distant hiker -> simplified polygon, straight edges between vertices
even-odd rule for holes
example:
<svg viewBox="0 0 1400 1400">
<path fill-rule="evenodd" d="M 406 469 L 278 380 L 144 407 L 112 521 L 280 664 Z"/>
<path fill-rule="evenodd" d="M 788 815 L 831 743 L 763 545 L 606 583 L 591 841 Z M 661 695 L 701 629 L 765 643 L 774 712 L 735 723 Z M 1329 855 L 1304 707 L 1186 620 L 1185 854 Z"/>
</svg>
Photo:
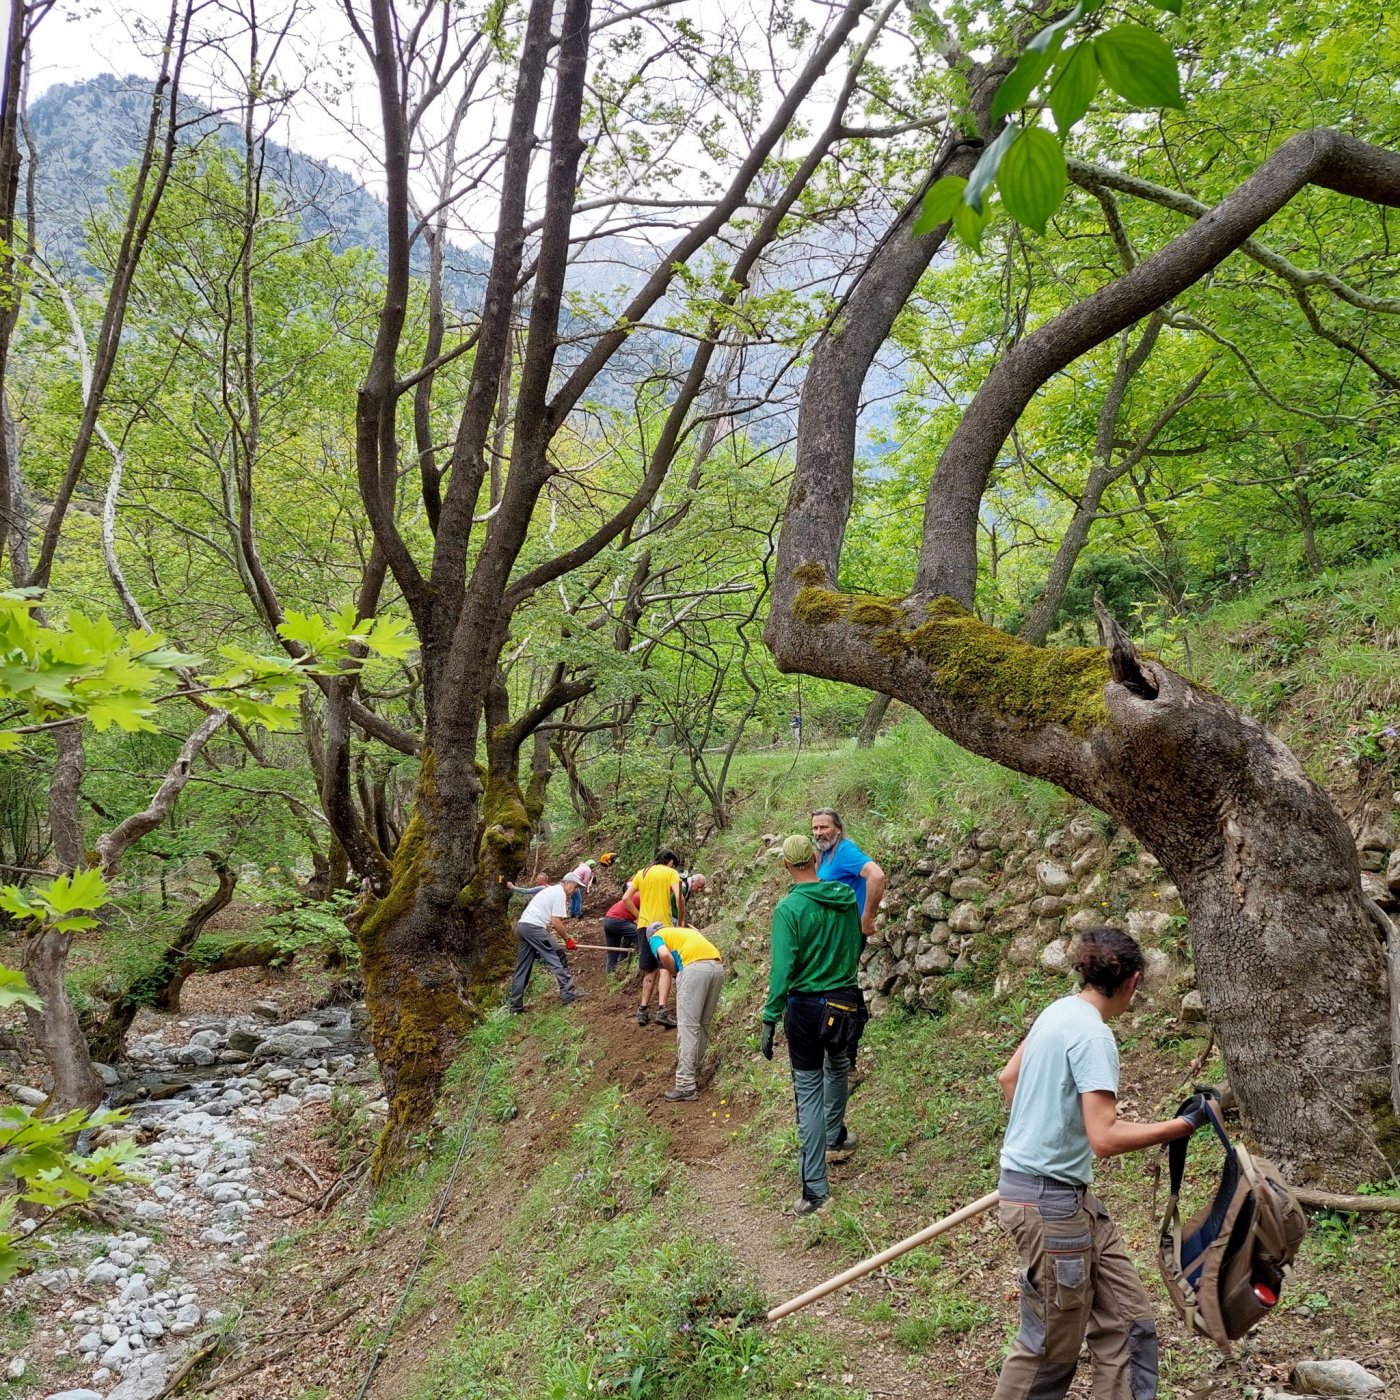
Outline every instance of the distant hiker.
<svg viewBox="0 0 1400 1400">
<path fill-rule="evenodd" d="M 1084 932 L 1074 966 L 1083 986 L 1045 1008 L 998 1077 L 1011 1113 L 1001 1154 L 999 1219 L 1017 1246 L 1021 1265 L 1020 1327 L 1001 1372 L 994 1400 L 1062 1400 L 1070 1386 L 1086 1336 L 1094 1368 L 1093 1394 L 1151 1400 L 1157 1391 L 1158 1343 L 1149 1298 L 1107 1212 L 1092 1191 L 1093 1161 L 1185 1137 L 1208 1120 L 1203 1102 L 1171 1120 L 1138 1124 L 1117 1118 L 1118 1050 L 1108 1023 L 1129 1009 L 1146 967 L 1137 941 L 1117 928 L 1092 928 Z"/>
<path fill-rule="evenodd" d="M 770 988 L 762 1014 L 760 1050 L 771 1061 L 778 1020 L 784 1024 L 794 1085 L 799 1143 L 799 1169 L 802 1195 L 794 1210 L 803 1216 L 821 1208 L 829 1198 L 827 1164 L 846 1161 L 858 1143 L 845 1124 L 851 1058 L 868 1017 L 857 979 L 863 942 L 855 895 L 845 883 L 818 880 L 815 847 L 807 835 L 795 834 L 782 841 L 782 859 L 792 884 L 772 915 Z"/>
<path fill-rule="evenodd" d="M 825 807 L 811 813 L 812 838 L 820 855 L 817 878 L 824 881 L 836 880 L 849 886 L 855 894 L 860 915 L 862 934 L 869 939 L 875 932 L 874 919 L 883 898 L 886 878 L 882 868 L 845 835 L 841 818 L 835 810 Z"/>
<path fill-rule="evenodd" d="M 662 970 L 676 974 L 676 1006 L 679 1028 L 675 1087 L 664 1094 L 667 1101 L 690 1101 L 698 1098 L 698 1085 L 709 1040 L 710 1030 L 725 974 L 721 952 L 694 928 L 650 923 L 647 929 L 647 941 Z"/>
<path fill-rule="evenodd" d="M 583 893 L 592 886 L 593 873 L 589 864 L 585 862 L 564 878 L 573 880 L 574 887 L 569 899 L 568 917 L 577 919 L 582 916 Z M 530 886 L 519 886 L 507 881 L 506 886 L 510 897 L 520 896 L 529 899 L 549 887 L 546 883 Z"/>
<path fill-rule="evenodd" d="M 607 909 L 602 921 L 605 942 L 609 949 L 636 949 L 638 945 L 637 909 L 625 895 Z M 606 956 L 606 971 L 610 973 L 625 959 L 625 951 L 609 951 Z"/>
<path fill-rule="evenodd" d="M 683 925 L 685 921 L 685 900 L 680 888 L 679 860 L 674 851 L 664 848 L 659 850 L 653 863 L 636 873 L 627 884 L 623 899 L 635 911 L 634 918 L 640 928 L 654 923 L 669 926 Z M 647 939 L 638 942 L 638 964 L 643 977 L 639 1005 L 636 1017 L 638 1025 L 646 1026 L 651 1018 L 660 1026 L 674 1029 L 678 1023 L 667 1007 L 671 978 L 670 973 L 655 957 Z M 649 1011 L 652 990 L 659 982 L 659 990 L 654 1017 Z"/>
<path fill-rule="evenodd" d="M 795 712 L 791 715 L 790 722 L 790 730 L 793 742 L 795 746 L 799 746 L 801 741 L 802 722 L 800 714 Z"/>
<path fill-rule="evenodd" d="M 542 961 L 558 982 L 562 1005 L 568 1005 L 580 996 L 569 971 L 564 955 L 554 940 L 555 935 L 569 947 L 574 946 L 565 926 L 570 900 L 580 886 L 579 871 L 575 870 L 566 875 L 560 883 L 543 887 L 531 898 L 516 926 L 518 953 L 510 990 L 509 1010 L 517 1014 L 522 1013 L 526 989 L 536 961 Z"/>
</svg>

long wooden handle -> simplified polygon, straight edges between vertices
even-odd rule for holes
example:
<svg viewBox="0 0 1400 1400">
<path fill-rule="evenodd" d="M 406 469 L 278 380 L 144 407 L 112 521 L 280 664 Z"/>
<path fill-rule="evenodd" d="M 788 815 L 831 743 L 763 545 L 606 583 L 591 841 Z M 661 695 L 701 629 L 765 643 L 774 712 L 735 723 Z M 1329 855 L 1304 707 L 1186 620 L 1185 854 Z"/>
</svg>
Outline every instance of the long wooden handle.
<svg viewBox="0 0 1400 1400">
<path fill-rule="evenodd" d="M 794 1298 L 771 1309 L 766 1315 L 767 1322 L 776 1321 L 807 1306 L 945 1232 L 986 1211 L 998 1202 L 998 1193 L 993 1192 L 958 1210 L 904 1240 L 828 1279 Z"/>
<path fill-rule="evenodd" d="M 632 956 L 636 949 L 624 947 L 613 947 L 606 945 L 590 945 L 576 942 L 574 946 L 566 951 L 601 951 L 609 953 L 614 953 L 620 956 Z"/>
</svg>

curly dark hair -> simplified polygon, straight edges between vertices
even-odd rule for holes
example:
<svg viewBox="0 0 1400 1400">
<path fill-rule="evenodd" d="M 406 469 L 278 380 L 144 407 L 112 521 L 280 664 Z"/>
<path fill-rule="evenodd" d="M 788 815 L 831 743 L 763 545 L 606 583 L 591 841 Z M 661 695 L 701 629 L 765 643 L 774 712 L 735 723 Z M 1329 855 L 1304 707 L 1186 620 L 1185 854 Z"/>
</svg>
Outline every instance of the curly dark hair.
<svg viewBox="0 0 1400 1400">
<path fill-rule="evenodd" d="M 1137 941 L 1121 929 L 1106 926 L 1090 928 L 1083 933 L 1073 966 L 1084 986 L 1091 987 L 1110 997 L 1116 995 L 1133 975 L 1145 971 L 1145 959 Z"/>
</svg>

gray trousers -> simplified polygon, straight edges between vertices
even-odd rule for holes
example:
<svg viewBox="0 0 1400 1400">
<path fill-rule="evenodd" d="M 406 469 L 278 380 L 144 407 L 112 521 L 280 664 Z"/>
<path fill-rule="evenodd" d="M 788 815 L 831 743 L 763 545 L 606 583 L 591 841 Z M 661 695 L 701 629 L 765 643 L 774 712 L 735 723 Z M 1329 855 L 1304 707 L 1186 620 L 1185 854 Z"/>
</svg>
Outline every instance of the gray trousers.
<svg viewBox="0 0 1400 1400">
<path fill-rule="evenodd" d="M 677 1089 L 685 1091 L 695 1090 L 709 1042 L 710 1028 L 718 1003 L 725 970 L 721 961 L 711 959 L 684 964 L 676 980 L 676 1011 L 678 1026 L 678 1057 L 675 1081 Z"/>
<path fill-rule="evenodd" d="M 509 1003 L 512 1010 L 522 1011 L 527 986 L 536 961 L 542 962 L 557 980 L 562 1001 L 567 1003 L 576 995 L 576 988 L 562 953 L 549 930 L 534 924 L 521 922 L 516 925 L 518 954 L 511 985 Z"/>
<path fill-rule="evenodd" d="M 833 1049 L 821 1043 L 820 1032 L 824 1016 L 819 998 L 814 995 L 790 996 L 785 1010 L 784 1023 L 793 1077 L 799 1147 L 799 1165 L 802 1194 L 808 1200 L 824 1199 L 830 1192 L 825 1153 L 829 1147 L 837 1146 L 842 1137 L 849 1094 L 850 1049 Z"/>
</svg>

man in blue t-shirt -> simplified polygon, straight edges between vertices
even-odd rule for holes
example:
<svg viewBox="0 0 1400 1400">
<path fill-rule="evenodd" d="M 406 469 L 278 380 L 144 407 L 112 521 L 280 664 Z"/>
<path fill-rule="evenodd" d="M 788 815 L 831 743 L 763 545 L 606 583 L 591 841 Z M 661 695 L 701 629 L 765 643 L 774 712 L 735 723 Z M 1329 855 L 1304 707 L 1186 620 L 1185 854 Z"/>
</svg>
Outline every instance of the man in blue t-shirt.
<svg viewBox="0 0 1400 1400">
<path fill-rule="evenodd" d="M 839 881 L 853 890 L 861 916 L 861 932 L 868 939 L 874 932 L 874 919 L 883 897 L 886 879 L 883 869 L 846 836 L 839 814 L 834 809 L 819 809 L 811 814 L 813 840 L 820 857 L 817 872 L 817 879 Z"/>
</svg>

